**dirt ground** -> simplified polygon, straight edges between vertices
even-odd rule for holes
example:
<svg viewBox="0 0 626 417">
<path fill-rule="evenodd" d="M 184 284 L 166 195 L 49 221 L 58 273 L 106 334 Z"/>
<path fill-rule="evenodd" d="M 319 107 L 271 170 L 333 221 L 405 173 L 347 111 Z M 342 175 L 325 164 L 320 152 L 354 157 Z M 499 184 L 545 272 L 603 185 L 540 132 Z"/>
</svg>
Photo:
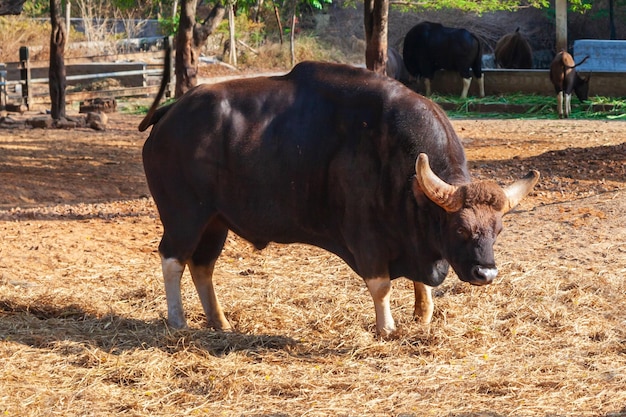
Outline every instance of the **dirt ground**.
<svg viewBox="0 0 626 417">
<path fill-rule="evenodd" d="M 373 307 L 362 281 L 335 257 L 311 247 L 272 245 L 260 253 L 232 235 L 216 269 L 218 293 L 236 332 L 226 335 L 203 329 L 203 315 L 188 276 L 183 289 L 191 330 L 172 333 L 164 324 L 166 309 L 157 250 L 161 226 L 144 180 L 140 154 L 147 134 L 136 131 L 141 116 L 111 114 L 107 131 L 0 128 L 0 391 L 0 412 L 4 415 L 303 415 L 626 416 L 626 123 L 617 121 L 537 120 L 453 120 L 453 124 L 465 144 L 473 176 L 506 184 L 536 168 L 543 175 L 537 188 L 507 219 L 495 251 L 501 274 L 494 285 L 478 289 L 459 282 L 453 273 L 435 293 L 435 321 L 427 331 L 411 319 L 412 292 L 405 280 L 394 281 L 394 315 L 403 335 L 397 340 L 377 341 L 373 334 Z"/>
</svg>

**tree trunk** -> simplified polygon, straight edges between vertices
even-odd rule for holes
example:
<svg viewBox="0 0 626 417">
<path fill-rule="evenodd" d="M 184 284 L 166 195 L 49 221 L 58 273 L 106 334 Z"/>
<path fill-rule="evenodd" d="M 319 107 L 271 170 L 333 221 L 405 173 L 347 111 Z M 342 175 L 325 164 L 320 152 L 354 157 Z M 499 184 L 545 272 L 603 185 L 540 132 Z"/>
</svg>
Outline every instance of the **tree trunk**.
<svg viewBox="0 0 626 417">
<path fill-rule="evenodd" d="M 65 24 L 67 40 L 68 42 L 71 30 L 71 0 L 66 0 L 64 1 L 65 11 Z"/>
<path fill-rule="evenodd" d="M 388 37 L 388 20 L 389 0 L 364 0 L 364 21 L 366 40 L 366 48 L 365 59 L 367 68 L 377 73 L 385 74 L 386 70 Z"/>
<path fill-rule="evenodd" d="M 202 24 L 195 23 L 197 0 L 181 0 L 181 13 L 178 31 L 176 38 L 176 46 L 175 69 L 176 78 L 175 97 L 178 98 L 197 84 L 198 62 L 199 50 L 204 44 L 209 36 L 219 24 L 223 18 L 225 11 L 224 7 L 218 1 Z"/>
<path fill-rule="evenodd" d="M 609 19 L 610 33 L 609 35 L 611 40 L 615 40 L 617 39 L 616 35 L 616 31 L 614 15 L 614 0 L 609 0 Z"/>
<path fill-rule="evenodd" d="M 556 54 L 562 50 L 567 51 L 568 46 L 567 35 L 567 0 L 555 0 L 556 26 Z"/>
<path fill-rule="evenodd" d="M 25 0 L 0 0 L 0 15 L 19 15 L 22 11 L 23 5 L 25 2 Z"/>
<path fill-rule="evenodd" d="M 57 7 L 57 0 L 50 0 L 50 11 L 52 31 L 51 30 L 50 47 L 49 80 L 49 90 L 51 101 L 51 116 L 55 121 L 66 117 L 65 105 L 66 71 L 64 61 L 64 56 L 66 40 L 66 34 L 63 20 L 59 17 L 59 10 Z"/>
<path fill-rule="evenodd" d="M 178 98 L 197 84 L 197 66 L 198 68 L 197 56 L 193 47 L 193 30 L 195 19 L 195 15 L 197 0 L 181 0 L 181 11 L 179 25 L 176 40 L 175 71 L 176 77 L 175 97 Z"/>
<path fill-rule="evenodd" d="M 194 48 L 199 49 L 205 45 L 208 38 L 216 29 L 223 19 L 226 11 L 224 7 L 221 3 L 217 2 L 203 22 L 202 24 L 196 23 L 194 26 Z"/>
<path fill-rule="evenodd" d="M 231 1 L 229 1 L 228 8 L 229 35 L 229 53 L 230 51 L 229 59 L 229 63 L 234 66 L 237 66 L 236 42 L 235 35 L 235 20 L 234 3 Z"/>
<path fill-rule="evenodd" d="M 264 0 L 256 0 L 256 3 L 253 8 L 253 21 L 257 23 L 260 22 L 261 14 L 261 12 L 263 8 Z"/>
<path fill-rule="evenodd" d="M 280 18 L 279 10 L 277 6 L 274 1 L 273 5 L 274 13 L 276 20 L 278 28 L 279 33 L 279 37 L 281 46 L 282 46 L 284 42 L 283 39 L 283 29 L 282 24 Z"/>
<path fill-rule="evenodd" d="M 297 0 L 293 0 L 292 5 L 292 9 L 293 11 L 291 21 L 290 45 L 291 65 L 292 67 L 295 66 L 296 61 L 295 52 L 295 35 L 297 16 Z"/>
</svg>

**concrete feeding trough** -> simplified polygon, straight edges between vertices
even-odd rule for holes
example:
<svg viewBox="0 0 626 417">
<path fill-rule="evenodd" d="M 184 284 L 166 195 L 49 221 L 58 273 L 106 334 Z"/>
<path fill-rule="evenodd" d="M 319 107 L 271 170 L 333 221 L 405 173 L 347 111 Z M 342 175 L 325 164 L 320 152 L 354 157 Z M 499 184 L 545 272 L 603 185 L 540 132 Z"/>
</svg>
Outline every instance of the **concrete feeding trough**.
<svg viewBox="0 0 626 417">
<path fill-rule="evenodd" d="M 622 40 L 600 40 L 590 39 L 588 40 L 578 40 L 574 41 L 573 51 L 575 61 L 580 62 L 586 55 L 590 58 L 581 65 L 577 67 L 577 71 L 584 72 L 626 72 L 626 41 Z"/>
</svg>

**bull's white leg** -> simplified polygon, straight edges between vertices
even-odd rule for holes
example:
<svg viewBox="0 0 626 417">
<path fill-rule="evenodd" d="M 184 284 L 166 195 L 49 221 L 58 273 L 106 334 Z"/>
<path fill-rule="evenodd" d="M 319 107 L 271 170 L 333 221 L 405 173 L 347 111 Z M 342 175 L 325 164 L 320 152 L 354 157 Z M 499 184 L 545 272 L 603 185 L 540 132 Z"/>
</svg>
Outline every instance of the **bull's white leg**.
<svg viewBox="0 0 626 417">
<path fill-rule="evenodd" d="M 480 97 L 485 97 L 484 77 L 484 73 L 478 80 L 479 87 Z"/>
<path fill-rule="evenodd" d="M 426 91 L 426 96 L 430 96 L 431 94 L 431 83 L 430 79 L 426 78 L 424 78 L 424 82 Z"/>
<path fill-rule="evenodd" d="M 571 112 L 571 94 L 566 94 L 565 97 L 565 118 L 568 118 Z"/>
<path fill-rule="evenodd" d="M 206 316 L 209 326 L 217 330 L 231 330 L 231 326 L 224 314 L 215 292 L 212 278 L 215 264 L 214 260 L 210 265 L 202 266 L 196 265 L 190 262 L 189 267 L 191 275 Z"/>
<path fill-rule="evenodd" d="M 432 287 L 431 287 L 419 282 L 414 282 L 415 300 L 414 315 L 415 319 L 420 319 L 423 324 L 428 324 L 431 322 L 434 308 L 434 305 L 432 297 Z"/>
<path fill-rule="evenodd" d="M 369 291 L 373 299 L 375 308 L 377 334 L 382 337 L 386 337 L 392 334 L 396 329 L 394 320 L 391 314 L 390 302 L 391 286 L 391 280 L 387 277 L 383 278 L 373 278 L 365 280 Z"/>
<path fill-rule="evenodd" d="M 184 315 L 184 311 L 182 303 L 180 284 L 185 265 L 173 258 L 166 259 L 161 256 L 164 282 L 168 313 L 168 321 L 169 325 L 175 328 L 185 328 L 187 324 Z"/>
<path fill-rule="evenodd" d="M 559 91 L 557 95 L 557 109 L 559 118 L 563 118 L 563 91 Z"/>
<path fill-rule="evenodd" d="M 466 98 L 470 87 L 471 81 L 473 79 L 469 78 L 463 78 L 463 88 L 461 96 L 462 100 Z"/>
</svg>

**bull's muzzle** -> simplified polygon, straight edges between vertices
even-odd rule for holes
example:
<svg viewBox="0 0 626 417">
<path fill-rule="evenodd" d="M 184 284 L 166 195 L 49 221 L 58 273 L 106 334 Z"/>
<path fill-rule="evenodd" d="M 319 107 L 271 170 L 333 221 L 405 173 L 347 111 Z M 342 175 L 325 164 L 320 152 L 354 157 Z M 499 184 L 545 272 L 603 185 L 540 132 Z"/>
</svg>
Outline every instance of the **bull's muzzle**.
<svg viewBox="0 0 626 417">
<path fill-rule="evenodd" d="M 476 265 L 472 267 L 471 273 L 472 279 L 471 284 L 480 286 L 490 284 L 496 277 L 498 273 L 498 269 L 495 267 L 487 267 Z"/>
</svg>

